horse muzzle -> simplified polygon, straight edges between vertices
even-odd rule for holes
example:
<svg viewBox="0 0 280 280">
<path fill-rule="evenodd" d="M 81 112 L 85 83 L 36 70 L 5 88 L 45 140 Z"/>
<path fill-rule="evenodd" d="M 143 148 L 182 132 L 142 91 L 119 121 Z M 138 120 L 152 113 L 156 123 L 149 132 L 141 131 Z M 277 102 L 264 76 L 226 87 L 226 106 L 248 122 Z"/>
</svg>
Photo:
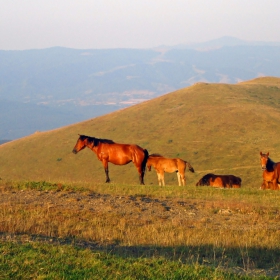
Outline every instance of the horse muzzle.
<svg viewBox="0 0 280 280">
<path fill-rule="evenodd" d="M 261 168 L 263 172 L 264 171 L 266 170 L 266 166 L 262 166 Z"/>
<path fill-rule="evenodd" d="M 74 149 L 71 151 L 75 154 L 77 154 L 77 150 L 75 149 Z"/>
</svg>

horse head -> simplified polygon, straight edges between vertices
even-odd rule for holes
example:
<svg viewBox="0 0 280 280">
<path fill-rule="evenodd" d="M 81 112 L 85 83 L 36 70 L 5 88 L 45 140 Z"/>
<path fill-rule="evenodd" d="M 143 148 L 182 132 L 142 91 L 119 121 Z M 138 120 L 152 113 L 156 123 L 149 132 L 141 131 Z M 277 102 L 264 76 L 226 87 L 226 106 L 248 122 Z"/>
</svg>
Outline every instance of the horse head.
<svg viewBox="0 0 280 280">
<path fill-rule="evenodd" d="M 152 168 L 151 162 L 150 164 L 149 160 L 148 158 L 146 165 L 146 166 L 149 172 L 150 170 L 151 172 L 151 166 Z"/>
<path fill-rule="evenodd" d="M 150 154 L 147 159 L 146 166 L 149 172 L 150 170 L 151 172 L 151 168 L 153 164 L 152 164 L 155 158 L 156 159 L 157 157 L 161 157 L 162 158 L 163 156 L 159 154 Z"/>
<path fill-rule="evenodd" d="M 204 175 L 196 184 L 196 186 L 209 186 L 210 184 L 209 182 L 210 178 L 211 178 L 215 175 L 211 173 Z"/>
<path fill-rule="evenodd" d="M 261 155 L 260 159 L 261 167 L 263 171 L 267 169 L 267 163 L 269 159 L 269 152 L 265 154 L 261 152 L 260 153 L 260 157 Z"/>
<path fill-rule="evenodd" d="M 79 137 L 75 146 L 74 147 L 72 152 L 75 154 L 76 154 L 83 149 L 88 145 L 88 138 L 90 138 L 84 135 L 79 135 Z"/>
<path fill-rule="evenodd" d="M 196 184 L 196 186 L 203 186 L 202 177 Z"/>
</svg>

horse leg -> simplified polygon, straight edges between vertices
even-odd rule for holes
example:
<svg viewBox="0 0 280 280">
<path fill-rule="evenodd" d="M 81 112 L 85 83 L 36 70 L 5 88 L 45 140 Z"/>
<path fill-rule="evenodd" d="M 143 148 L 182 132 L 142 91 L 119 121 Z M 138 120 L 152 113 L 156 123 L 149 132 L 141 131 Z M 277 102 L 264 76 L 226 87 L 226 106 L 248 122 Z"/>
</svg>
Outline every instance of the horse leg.
<svg viewBox="0 0 280 280">
<path fill-rule="evenodd" d="M 177 166 L 178 170 L 176 171 L 177 173 L 179 184 L 179 186 L 184 186 L 186 185 L 186 181 L 185 172 L 187 164 L 189 166 L 191 165 L 186 162 L 182 160 L 177 160 Z"/>
<path fill-rule="evenodd" d="M 149 155 L 147 150 L 145 148 L 142 155 L 138 153 L 138 157 L 137 154 L 132 157 L 132 161 L 137 169 L 139 174 L 139 180 L 141 185 L 144 185 L 144 177 L 146 169 L 147 160 Z M 149 172 L 151 169 L 151 165 L 149 169 Z"/>
<path fill-rule="evenodd" d="M 264 180 L 263 181 L 263 182 L 260 188 L 261 189 L 263 190 L 268 189 L 268 182 Z"/>
<path fill-rule="evenodd" d="M 164 173 L 164 171 L 163 171 L 159 173 L 160 175 L 161 180 L 162 184 L 162 186 L 165 186 Z"/>
<path fill-rule="evenodd" d="M 180 187 L 181 185 L 181 176 L 179 172 L 177 170 L 176 172 L 178 180 L 178 183 Z"/>
<path fill-rule="evenodd" d="M 277 181 L 276 179 L 272 181 L 272 189 L 274 190 L 278 190 L 278 186 Z"/>
<path fill-rule="evenodd" d="M 138 171 L 139 175 L 139 180 L 141 185 L 144 185 L 144 181 L 145 169 L 146 166 L 142 165 L 144 164 L 137 164 L 137 163 L 133 161 L 134 164 Z"/>
<path fill-rule="evenodd" d="M 159 186 L 163 185 L 162 184 L 161 178 L 161 174 L 159 173 L 157 173 L 158 181 Z"/>
<path fill-rule="evenodd" d="M 141 167 L 137 167 L 139 175 L 139 177 L 140 185 L 144 185 L 144 178 L 145 170 L 142 170 L 144 169 L 140 166 Z"/>
<path fill-rule="evenodd" d="M 104 160 L 102 162 L 103 164 L 106 176 L 106 183 L 109 183 L 110 181 L 109 174 L 108 165 L 108 161 Z"/>
<path fill-rule="evenodd" d="M 162 174 L 162 185 L 165 186 L 164 174 Z"/>
<path fill-rule="evenodd" d="M 183 173 L 181 174 L 182 186 L 185 186 L 186 184 L 186 180 L 185 173 Z"/>
</svg>

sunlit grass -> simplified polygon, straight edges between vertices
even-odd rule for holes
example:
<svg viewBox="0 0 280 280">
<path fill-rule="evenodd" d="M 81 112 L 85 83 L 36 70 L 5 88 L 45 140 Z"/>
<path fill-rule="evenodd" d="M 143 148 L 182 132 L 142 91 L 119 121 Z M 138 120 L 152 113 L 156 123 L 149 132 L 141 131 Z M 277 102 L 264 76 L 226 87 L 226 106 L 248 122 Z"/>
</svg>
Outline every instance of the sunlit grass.
<svg viewBox="0 0 280 280">
<path fill-rule="evenodd" d="M 183 187 L 173 186 L 161 187 L 108 184 L 84 184 L 80 186 L 45 182 L 6 182 L 2 189 L 2 193 L 13 191 L 19 192 L 22 198 L 17 204 L 10 201 L 0 204 L 0 231 L 5 233 L 1 236 L 3 240 L 37 240 L 59 240 L 77 244 L 95 244 L 93 248 L 99 248 L 106 252 L 110 251 L 125 257 L 157 256 L 157 252 L 165 258 L 172 259 L 176 250 L 175 259 L 180 259 L 189 264 L 196 263 L 231 268 L 241 268 L 246 271 L 269 268 L 273 271 L 279 270 L 280 245 L 279 226 L 279 192 L 257 190 L 252 188 L 219 190 L 206 187 Z M 81 195 L 81 199 L 90 199 L 90 195 L 103 195 L 100 199 L 106 199 L 108 195 L 110 200 L 118 200 L 134 201 L 140 205 L 146 202 L 160 201 L 159 213 L 153 213 L 145 210 L 148 204 L 131 212 L 131 207 L 114 208 L 113 204 L 101 203 L 97 208 L 69 207 L 78 203 L 75 197 L 68 199 L 69 206 L 50 203 L 42 204 L 39 198 L 45 193 L 52 193 L 61 198 L 73 193 Z M 168 218 L 165 214 L 173 210 L 164 207 L 166 201 L 183 204 L 177 215 Z M 36 202 L 26 204 L 24 197 L 30 191 L 34 192 Z M 196 216 L 193 207 L 204 212 L 206 216 Z"/>
</svg>

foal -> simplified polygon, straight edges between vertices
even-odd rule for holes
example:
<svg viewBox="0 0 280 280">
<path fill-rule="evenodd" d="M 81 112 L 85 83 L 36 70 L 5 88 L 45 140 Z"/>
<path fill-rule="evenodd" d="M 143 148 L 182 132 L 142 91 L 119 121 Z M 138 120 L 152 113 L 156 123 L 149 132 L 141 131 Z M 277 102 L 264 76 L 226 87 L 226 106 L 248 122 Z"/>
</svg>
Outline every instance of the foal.
<svg viewBox="0 0 280 280">
<path fill-rule="evenodd" d="M 165 186 L 164 176 L 164 172 L 172 173 L 176 171 L 178 179 L 179 186 L 183 185 L 184 186 L 186 185 L 186 181 L 185 174 L 186 166 L 191 172 L 195 172 L 192 166 L 186 161 L 179 158 L 166 158 L 158 154 L 153 154 L 148 156 L 147 163 L 147 167 L 150 172 L 151 170 L 152 165 L 153 166 L 157 173 L 159 186 L 160 185 Z"/>
</svg>

